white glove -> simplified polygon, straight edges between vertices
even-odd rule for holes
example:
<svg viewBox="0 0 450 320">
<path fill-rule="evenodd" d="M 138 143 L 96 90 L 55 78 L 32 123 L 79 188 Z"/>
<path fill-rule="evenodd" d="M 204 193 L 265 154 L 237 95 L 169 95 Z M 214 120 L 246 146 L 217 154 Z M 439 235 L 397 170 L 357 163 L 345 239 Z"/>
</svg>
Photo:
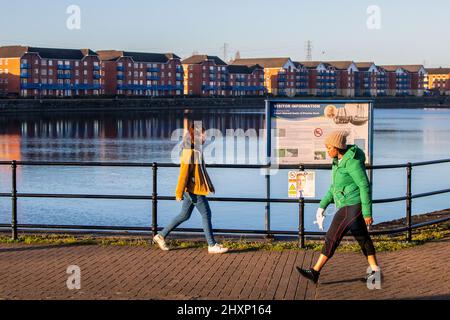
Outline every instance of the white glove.
<svg viewBox="0 0 450 320">
<path fill-rule="evenodd" d="M 314 221 L 314 224 L 317 224 L 320 230 L 324 231 L 323 224 L 323 223 L 325 219 L 325 209 L 319 208 L 317 210 L 316 217 L 316 221 Z"/>
</svg>

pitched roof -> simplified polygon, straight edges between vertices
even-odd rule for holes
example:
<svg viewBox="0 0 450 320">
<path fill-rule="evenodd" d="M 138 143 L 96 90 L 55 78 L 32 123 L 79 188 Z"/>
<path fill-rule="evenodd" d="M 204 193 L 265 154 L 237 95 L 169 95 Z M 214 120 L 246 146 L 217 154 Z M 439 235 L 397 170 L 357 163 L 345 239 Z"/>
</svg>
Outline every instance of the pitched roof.
<svg viewBox="0 0 450 320">
<path fill-rule="evenodd" d="M 260 70 L 264 69 L 260 66 L 258 65 L 249 66 L 243 65 L 229 65 L 228 68 L 228 72 L 232 74 L 249 74 L 253 73 L 256 69 L 260 69 Z"/>
<path fill-rule="evenodd" d="M 205 61 L 210 60 L 215 61 L 213 62 L 217 65 L 227 65 L 225 62 L 218 57 L 217 56 L 203 55 L 194 55 L 190 57 L 183 60 L 182 63 L 183 64 L 199 64 Z"/>
<path fill-rule="evenodd" d="M 306 68 L 304 64 L 296 61 L 293 62 L 296 67 L 296 68 L 300 69 L 301 68 Z"/>
<path fill-rule="evenodd" d="M 394 72 L 398 70 L 396 69 L 402 68 L 401 66 L 397 65 L 381 65 L 380 67 L 389 72 Z"/>
<path fill-rule="evenodd" d="M 305 66 L 306 68 L 311 69 L 315 69 L 321 64 L 323 64 L 328 67 L 331 66 L 329 63 L 321 61 L 301 61 L 297 63 L 299 63 Z"/>
<path fill-rule="evenodd" d="M 374 66 L 374 62 L 355 62 L 355 64 L 358 69 L 358 70 L 363 71 L 368 71 L 373 64 Z"/>
<path fill-rule="evenodd" d="M 428 68 L 426 69 L 429 74 L 450 74 L 450 68 L 444 68 L 440 67 L 438 68 Z"/>
<path fill-rule="evenodd" d="M 83 59 L 86 55 L 97 55 L 95 52 L 89 49 L 71 49 L 49 48 L 34 47 L 22 46 L 6 46 L 4 47 L 0 47 L 0 56 L 5 58 L 10 57 L 20 57 L 27 53 L 37 53 L 41 58 L 48 59 L 70 59 L 79 60 Z"/>
<path fill-rule="evenodd" d="M 172 59 L 179 59 L 181 58 L 172 53 L 163 54 L 161 53 L 150 53 L 134 52 L 115 50 L 99 50 L 97 52 L 100 57 L 102 61 L 115 61 L 122 57 L 128 57 L 132 58 L 136 62 L 150 62 L 165 63 Z"/>
<path fill-rule="evenodd" d="M 252 66 L 257 64 L 265 68 L 281 68 L 291 59 L 288 57 L 281 57 L 277 58 L 251 58 L 237 59 L 232 62 L 232 65 L 243 65 Z"/>
<path fill-rule="evenodd" d="M 332 66 L 339 70 L 347 70 L 353 62 L 354 61 L 328 61 L 325 63 L 327 63 Z"/>
<path fill-rule="evenodd" d="M 422 68 L 424 68 L 423 65 L 400 65 L 398 66 L 410 72 L 417 72 Z"/>
</svg>

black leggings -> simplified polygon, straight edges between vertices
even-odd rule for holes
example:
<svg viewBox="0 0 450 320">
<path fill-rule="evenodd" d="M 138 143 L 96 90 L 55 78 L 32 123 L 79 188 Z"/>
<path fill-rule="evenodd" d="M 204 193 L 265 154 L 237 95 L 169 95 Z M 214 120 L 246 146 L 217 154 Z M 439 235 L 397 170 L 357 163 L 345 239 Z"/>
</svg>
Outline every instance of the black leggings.
<svg viewBox="0 0 450 320">
<path fill-rule="evenodd" d="M 334 254 L 341 241 L 349 230 L 358 242 L 365 256 L 375 255 L 375 250 L 362 214 L 361 205 L 356 205 L 344 207 L 338 210 L 326 235 L 325 240 L 325 244 L 322 250 L 322 254 L 329 258 L 331 258 Z"/>
</svg>

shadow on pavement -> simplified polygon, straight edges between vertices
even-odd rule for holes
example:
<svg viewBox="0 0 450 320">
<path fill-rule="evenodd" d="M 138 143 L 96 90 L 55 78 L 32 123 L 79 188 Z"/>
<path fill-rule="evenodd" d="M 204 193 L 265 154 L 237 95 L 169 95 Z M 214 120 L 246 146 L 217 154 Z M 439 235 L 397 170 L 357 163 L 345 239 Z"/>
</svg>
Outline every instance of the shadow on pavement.
<svg viewBox="0 0 450 320">
<path fill-rule="evenodd" d="M 367 281 L 362 277 L 358 278 L 348 279 L 334 281 L 326 282 L 320 282 L 320 285 L 328 285 L 337 284 L 348 283 L 357 282 L 361 282 L 365 283 Z"/>
</svg>

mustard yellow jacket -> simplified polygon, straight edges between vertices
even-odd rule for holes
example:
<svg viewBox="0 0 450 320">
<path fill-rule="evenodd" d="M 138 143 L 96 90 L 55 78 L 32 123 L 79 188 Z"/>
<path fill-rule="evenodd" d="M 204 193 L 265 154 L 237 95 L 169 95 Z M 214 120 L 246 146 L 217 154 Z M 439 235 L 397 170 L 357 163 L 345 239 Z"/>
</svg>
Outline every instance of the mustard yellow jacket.
<svg viewBox="0 0 450 320">
<path fill-rule="evenodd" d="M 206 168 L 202 153 L 194 149 L 187 148 L 183 149 L 180 161 L 180 172 L 176 192 L 176 199 L 183 199 L 183 193 L 186 192 L 192 193 L 198 195 L 207 195 L 216 192 L 208 174 Z"/>
</svg>

